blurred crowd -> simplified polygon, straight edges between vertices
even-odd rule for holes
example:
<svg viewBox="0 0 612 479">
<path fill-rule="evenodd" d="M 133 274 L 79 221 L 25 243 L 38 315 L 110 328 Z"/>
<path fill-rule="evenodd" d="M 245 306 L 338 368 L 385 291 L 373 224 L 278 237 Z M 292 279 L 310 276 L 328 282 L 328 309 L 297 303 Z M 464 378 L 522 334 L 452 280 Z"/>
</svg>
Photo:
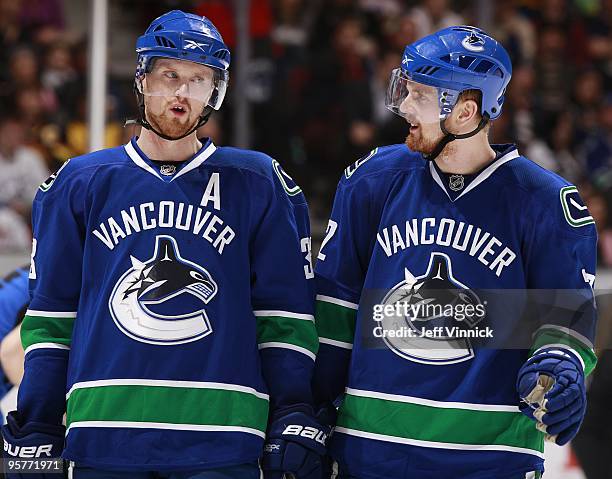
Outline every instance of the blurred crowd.
<svg viewBox="0 0 612 479">
<path fill-rule="evenodd" d="M 219 144 L 232 144 L 234 106 L 245 99 L 250 102 L 251 147 L 275 156 L 303 188 L 311 206 L 314 237 L 322 235 L 338 178 L 345 167 L 378 145 L 405 141 L 406 124 L 383 107 L 389 72 L 399 64 L 403 47 L 422 36 L 452 24 L 473 24 L 484 28 L 503 43 L 511 54 L 514 70 L 502 116 L 492 124 L 492 143 L 515 142 L 525 156 L 579 185 L 600 230 L 600 264 L 612 267 L 612 0 L 499 0 L 491 3 L 475 0 L 251 0 L 249 13 L 251 50 L 246 87 L 240 91 L 231 88 L 225 105 L 202 130 Z M 29 248 L 29 208 L 36 186 L 69 157 L 87 152 L 87 39 L 74 34 L 64 15 L 69 0 L 0 0 L 0 61 L 6 66 L 0 70 L 0 163 L 3 185 L 0 191 L 0 251 Z M 225 0 L 109 0 L 128 18 L 133 18 L 131 43 L 120 47 L 131 52 L 136 38 L 154 16 L 175 7 L 211 17 L 234 52 L 238 40 L 233 3 Z M 136 113 L 130 74 L 113 75 L 109 78 L 106 142 L 109 147 L 126 141 L 134 130 L 123 128 L 123 121 Z M 115 24 L 110 15 L 111 35 Z"/>
</svg>

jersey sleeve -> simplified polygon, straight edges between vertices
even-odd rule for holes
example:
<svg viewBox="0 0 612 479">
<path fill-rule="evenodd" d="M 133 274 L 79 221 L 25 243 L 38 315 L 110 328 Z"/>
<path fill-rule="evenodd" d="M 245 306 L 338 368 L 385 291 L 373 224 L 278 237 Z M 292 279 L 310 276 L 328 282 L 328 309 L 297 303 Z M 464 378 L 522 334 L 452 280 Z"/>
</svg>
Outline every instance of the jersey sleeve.
<svg viewBox="0 0 612 479">
<path fill-rule="evenodd" d="M 251 277 L 252 305 L 257 324 L 257 338 L 264 378 L 268 386 L 272 411 L 296 403 L 312 403 L 311 384 L 312 372 L 318 347 L 318 343 L 314 321 L 314 291 L 311 250 L 310 226 L 306 201 L 300 189 L 282 169 L 278 163 L 273 160 L 271 180 L 266 192 L 256 195 L 262 200 L 258 207 L 262 213 L 258 215 L 251 242 Z"/>
<path fill-rule="evenodd" d="M 316 323 L 320 346 L 314 373 L 313 388 L 316 402 L 321 404 L 335 401 L 347 385 L 348 368 L 355 335 L 357 312 L 370 254 L 369 239 L 371 235 L 368 227 L 369 205 L 361 201 L 367 194 L 367 184 L 356 185 L 343 178 L 338 185 L 330 218 L 317 260 L 315 271 L 316 281 Z"/>
<path fill-rule="evenodd" d="M 576 355 L 582 364 L 587 375 L 592 371 L 596 363 L 596 357 L 593 349 L 597 318 L 597 311 L 594 294 L 596 263 L 597 234 L 593 220 L 574 186 L 560 186 L 539 201 L 547 206 L 535 219 L 528 245 L 527 280 L 529 289 L 534 296 L 533 300 L 538 317 L 531 353 L 535 354 L 540 348 L 553 346 L 570 350 Z"/>
<path fill-rule="evenodd" d="M 67 369 L 73 326 L 76 319 L 81 286 L 81 270 L 83 251 L 85 223 L 85 179 L 65 172 L 56 179 L 52 177 L 40 187 L 33 203 L 33 238 L 32 257 L 29 275 L 31 301 L 22 324 L 21 333 L 22 344 L 25 351 L 24 376 L 18 395 L 18 410 L 25 422 L 33 421 L 54 424 L 61 424 L 65 403 Z"/>
</svg>

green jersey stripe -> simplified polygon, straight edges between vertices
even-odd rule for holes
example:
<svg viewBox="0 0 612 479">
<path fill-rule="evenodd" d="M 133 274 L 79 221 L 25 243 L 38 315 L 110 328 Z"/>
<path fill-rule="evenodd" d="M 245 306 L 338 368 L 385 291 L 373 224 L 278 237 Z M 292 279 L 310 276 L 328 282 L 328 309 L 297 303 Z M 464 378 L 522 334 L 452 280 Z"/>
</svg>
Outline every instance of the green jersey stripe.
<svg viewBox="0 0 612 479">
<path fill-rule="evenodd" d="M 341 342 L 352 344 L 354 339 L 357 310 L 328 301 L 316 300 L 316 326 L 319 337 Z"/>
<path fill-rule="evenodd" d="M 585 375 L 589 375 L 595 367 L 597 362 L 597 357 L 594 352 L 593 348 L 583 342 L 574 335 L 570 335 L 562 329 L 557 329 L 549 327 L 543 327 L 538 330 L 534 343 L 530 352 L 531 354 L 545 346 L 552 346 L 561 347 L 565 345 L 579 355 L 584 367 Z"/>
<path fill-rule="evenodd" d="M 75 317 L 30 316 L 26 314 L 23 321 L 21 329 L 21 340 L 24 350 L 28 350 L 33 344 L 46 343 L 62 344 L 70 347 Z"/>
<path fill-rule="evenodd" d="M 340 411 L 338 422 L 339 426 L 349 429 L 413 440 L 447 444 L 459 444 L 477 446 L 517 447 L 542 452 L 544 444 L 544 435 L 536 429 L 534 423 L 520 412 L 485 410 L 474 410 L 432 406 L 367 397 L 361 397 L 347 394 Z"/>
<path fill-rule="evenodd" d="M 67 402 L 67 424 L 98 421 L 125 423 L 127 428 L 132 423 L 140 424 L 144 423 L 179 424 L 185 427 L 194 426 L 222 426 L 245 427 L 265 432 L 268 412 L 268 401 L 248 393 L 238 391 L 200 388 L 130 385 L 114 385 L 108 386 L 73 389 Z"/>
<path fill-rule="evenodd" d="M 569 328 L 557 325 L 551 324 L 542 325 L 535 333 L 533 337 L 537 337 L 540 332 L 546 330 L 552 330 L 572 337 L 589 349 L 593 349 L 594 347 L 593 343 L 587 338 L 581 334 Z"/>
<path fill-rule="evenodd" d="M 127 378 L 123 379 L 114 379 L 87 381 L 74 383 L 65 397 L 68 399 L 74 390 L 97 387 L 116 386 L 156 386 L 199 389 L 214 389 L 243 392 L 265 400 L 269 400 L 269 395 L 258 391 L 250 387 L 240 385 L 225 383 L 196 381 L 174 380 L 140 379 Z"/>
<path fill-rule="evenodd" d="M 318 338 L 314 322 L 294 317 L 270 316 L 257 316 L 257 338 L 258 344 L 271 343 L 284 343 L 294 345 L 309 351 L 316 356 L 318 349 Z"/>
</svg>

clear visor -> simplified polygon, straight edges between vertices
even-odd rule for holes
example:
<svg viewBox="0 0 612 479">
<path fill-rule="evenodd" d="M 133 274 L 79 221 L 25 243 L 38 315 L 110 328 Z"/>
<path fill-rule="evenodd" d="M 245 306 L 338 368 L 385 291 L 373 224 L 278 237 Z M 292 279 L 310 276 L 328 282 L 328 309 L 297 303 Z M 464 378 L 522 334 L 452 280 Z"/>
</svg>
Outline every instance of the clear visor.
<svg viewBox="0 0 612 479">
<path fill-rule="evenodd" d="M 437 124 L 450 114 L 459 96 L 459 91 L 428 85 L 412 80 L 408 74 L 400 68 L 396 68 L 392 72 L 386 96 L 385 105 L 389 110 L 406 119 L 411 125 L 430 124 Z"/>
<path fill-rule="evenodd" d="M 136 78 L 136 84 L 139 92 L 146 96 L 172 98 L 187 98 L 200 102 L 205 106 L 209 106 L 216 110 L 220 108 L 226 93 L 228 78 L 227 72 L 186 61 L 178 61 L 170 62 L 156 61 L 151 71 Z"/>
</svg>

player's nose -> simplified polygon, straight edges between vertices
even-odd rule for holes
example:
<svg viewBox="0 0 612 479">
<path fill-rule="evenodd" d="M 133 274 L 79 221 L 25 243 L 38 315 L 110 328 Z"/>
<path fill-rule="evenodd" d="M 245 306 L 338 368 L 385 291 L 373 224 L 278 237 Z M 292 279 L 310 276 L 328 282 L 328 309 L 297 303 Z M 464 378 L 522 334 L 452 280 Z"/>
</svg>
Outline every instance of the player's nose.
<svg viewBox="0 0 612 479">
<path fill-rule="evenodd" d="M 181 84 L 175 91 L 175 96 L 180 97 L 188 97 L 189 95 L 189 88 L 187 84 L 185 83 L 181 83 Z"/>
<path fill-rule="evenodd" d="M 410 99 L 410 95 L 408 95 L 402 102 L 400 105 L 399 110 L 403 115 L 406 119 L 407 118 L 414 115 L 414 109 L 412 104 L 412 100 Z"/>
</svg>

